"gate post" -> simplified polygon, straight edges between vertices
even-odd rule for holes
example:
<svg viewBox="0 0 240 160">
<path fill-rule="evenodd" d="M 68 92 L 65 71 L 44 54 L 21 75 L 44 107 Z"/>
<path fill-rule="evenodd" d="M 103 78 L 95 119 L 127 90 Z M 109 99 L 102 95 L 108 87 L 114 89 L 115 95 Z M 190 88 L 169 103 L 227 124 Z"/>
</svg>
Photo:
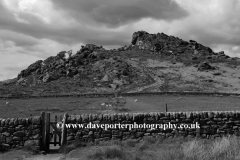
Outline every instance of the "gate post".
<svg viewBox="0 0 240 160">
<path fill-rule="evenodd" d="M 42 128 L 41 137 L 42 135 L 41 140 L 41 150 L 47 151 L 46 150 L 46 135 L 45 137 L 46 133 L 45 134 L 46 130 L 46 125 L 45 112 L 41 112 L 41 118 L 42 124 Z"/>
<path fill-rule="evenodd" d="M 49 149 L 50 145 L 49 147 L 50 143 L 50 113 L 47 113 L 46 120 L 46 130 L 45 134 L 46 138 L 46 152 L 49 152 Z"/>
<path fill-rule="evenodd" d="M 67 129 L 65 124 L 67 123 L 67 119 L 68 117 L 67 113 L 65 113 L 63 118 L 62 125 L 62 134 L 61 138 L 62 136 L 61 141 L 61 146 L 63 146 L 63 145 L 67 144 Z"/>
</svg>

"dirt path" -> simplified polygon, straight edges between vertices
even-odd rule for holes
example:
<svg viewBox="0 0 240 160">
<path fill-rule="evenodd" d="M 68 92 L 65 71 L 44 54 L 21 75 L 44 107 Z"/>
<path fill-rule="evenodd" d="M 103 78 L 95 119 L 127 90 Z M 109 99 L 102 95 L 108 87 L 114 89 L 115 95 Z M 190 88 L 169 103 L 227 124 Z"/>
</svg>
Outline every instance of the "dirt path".
<svg viewBox="0 0 240 160">
<path fill-rule="evenodd" d="M 135 88 L 127 93 L 131 93 L 140 92 L 148 88 L 152 88 L 153 87 L 157 88 L 161 86 L 163 84 L 163 80 L 158 77 L 157 73 L 156 73 L 152 70 L 147 67 L 146 66 L 145 68 L 146 64 L 141 64 L 140 66 L 145 73 L 151 76 L 151 78 L 153 78 L 155 82 L 149 85 L 144 86 Z"/>
</svg>

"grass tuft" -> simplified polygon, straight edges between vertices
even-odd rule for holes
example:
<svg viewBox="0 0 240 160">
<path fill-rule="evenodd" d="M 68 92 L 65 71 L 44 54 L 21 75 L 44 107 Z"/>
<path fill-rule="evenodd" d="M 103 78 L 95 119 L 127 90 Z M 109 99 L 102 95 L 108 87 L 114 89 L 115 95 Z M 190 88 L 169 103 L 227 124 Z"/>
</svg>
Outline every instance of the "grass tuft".
<svg viewBox="0 0 240 160">
<path fill-rule="evenodd" d="M 116 158 L 120 159 L 124 159 L 125 158 L 125 154 L 122 149 L 118 146 L 111 146 L 109 147 L 103 148 L 103 147 L 96 150 L 91 154 L 87 157 L 90 159 L 105 159 L 103 158 L 111 159 Z"/>
<path fill-rule="evenodd" d="M 162 160 L 240 160 L 240 137 L 232 136 L 215 139 L 202 139 L 178 137 L 164 139 L 160 137 L 145 137 L 141 140 L 137 140 L 131 139 L 124 141 L 106 141 L 98 143 L 93 146 L 89 146 L 78 150 L 76 148 L 75 153 L 79 156 L 86 156 L 82 159 L 99 160 L 103 160 L 107 159 L 116 160 L 144 160 L 148 159 L 155 160 L 161 159 Z M 79 146 L 78 144 L 74 147 Z"/>
</svg>

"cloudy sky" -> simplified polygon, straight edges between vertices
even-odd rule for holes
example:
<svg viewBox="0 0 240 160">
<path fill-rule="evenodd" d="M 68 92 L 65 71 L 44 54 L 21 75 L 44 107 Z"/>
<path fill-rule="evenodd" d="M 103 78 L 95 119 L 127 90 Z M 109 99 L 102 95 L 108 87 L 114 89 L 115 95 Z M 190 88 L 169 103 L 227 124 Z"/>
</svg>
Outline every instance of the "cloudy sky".
<svg viewBox="0 0 240 160">
<path fill-rule="evenodd" d="M 185 40 L 193 39 L 202 44 L 210 47 L 216 52 L 223 50 L 228 55 L 236 57 L 240 57 L 240 0 L 0 0 L 0 80 L 3 80 L 16 77 L 18 73 L 29 65 L 37 60 L 46 58 L 64 50 L 68 51 L 72 49 L 74 54 L 79 49 L 81 45 L 89 43 L 100 45 L 108 49 L 130 44 L 132 35 L 135 31 L 144 30 L 150 33 L 155 33 L 162 32 L 169 35 L 173 35 Z"/>
</svg>

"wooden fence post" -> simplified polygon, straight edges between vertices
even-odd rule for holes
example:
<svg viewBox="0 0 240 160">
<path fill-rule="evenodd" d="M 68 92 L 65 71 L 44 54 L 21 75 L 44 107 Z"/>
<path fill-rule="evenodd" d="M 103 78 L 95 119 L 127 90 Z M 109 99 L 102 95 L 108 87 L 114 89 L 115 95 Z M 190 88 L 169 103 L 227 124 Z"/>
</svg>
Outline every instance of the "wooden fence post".
<svg viewBox="0 0 240 160">
<path fill-rule="evenodd" d="M 54 146 L 56 146 L 57 135 L 57 131 L 54 130 L 53 132 L 54 142 Z M 56 114 L 55 118 L 55 122 L 57 125 L 57 120 L 58 118 Z"/>
<path fill-rule="evenodd" d="M 46 135 L 45 133 L 46 139 L 46 151 L 49 152 L 50 138 L 50 113 L 47 113 L 46 120 L 46 133 L 45 131 Z"/>
<path fill-rule="evenodd" d="M 61 141 L 61 145 L 63 145 L 67 144 L 67 130 L 66 125 L 65 125 L 67 121 L 68 116 L 65 112 L 63 119 L 62 126 L 62 136 L 60 137 L 62 137 Z"/>
<path fill-rule="evenodd" d="M 46 127 L 45 124 L 46 126 L 45 117 L 45 112 L 41 112 L 42 127 L 42 131 L 41 135 L 42 133 L 41 146 L 41 150 L 47 151 L 46 150 L 46 135 L 45 137 L 46 133 L 45 135 L 46 129 L 45 131 Z"/>
<path fill-rule="evenodd" d="M 61 139 L 62 134 L 62 132 L 60 137 L 59 135 L 59 146 L 61 146 L 61 145 L 62 137 Z M 63 122 L 63 118 L 61 114 L 60 118 L 60 122 Z"/>
</svg>

